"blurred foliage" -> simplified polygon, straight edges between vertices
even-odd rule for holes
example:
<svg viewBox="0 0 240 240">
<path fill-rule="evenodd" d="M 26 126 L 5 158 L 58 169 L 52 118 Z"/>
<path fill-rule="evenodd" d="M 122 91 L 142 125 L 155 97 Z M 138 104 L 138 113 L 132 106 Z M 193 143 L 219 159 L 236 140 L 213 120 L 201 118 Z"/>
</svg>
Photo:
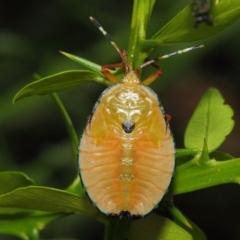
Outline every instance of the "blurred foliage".
<svg viewBox="0 0 240 240">
<path fill-rule="evenodd" d="M 49 96 L 27 98 L 12 106 L 12 98 L 19 89 L 32 81 L 32 74 L 37 73 L 44 77 L 60 71 L 79 69 L 79 66 L 56 52 L 62 50 L 90 60 L 100 65 L 113 62 L 119 62 L 119 57 L 109 44 L 97 31 L 88 19 L 90 15 L 101 21 L 103 25 L 122 49 L 127 48 L 127 42 L 130 31 L 130 19 L 132 8 L 132 1 L 86 1 L 80 0 L 64 1 L 23 1 L 19 2 L 2 0 L 0 6 L 0 88 L 1 96 L 0 107 L 1 111 L 0 120 L 0 171 L 23 171 L 38 185 L 42 185 L 64 189 L 73 181 L 77 173 L 76 161 L 72 153 L 69 137 L 60 113 Z M 205 44 L 205 48 L 197 53 L 192 53 L 160 62 L 164 72 L 162 77 L 151 86 L 158 94 L 167 112 L 172 115 L 171 124 L 178 148 L 183 146 L 183 136 L 188 121 L 200 98 L 209 86 L 217 87 L 223 94 L 226 101 L 234 108 L 236 124 L 234 132 L 230 135 L 220 149 L 240 157 L 240 151 L 238 146 L 239 134 L 239 81 L 240 55 L 238 55 L 240 34 L 238 21 L 226 30 L 214 37 L 193 44 Z M 181 210 L 206 233 L 209 239 L 239 239 L 239 187 L 234 185 L 223 185 L 212 188 L 176 196 L 173 200 Z M 93 83 L 59 93 L 70 115 L 74 125 L 80 135 L 84 127 L 87 118 L 97 98 L 105 86 Z M 67 221 L 58 220 L 41 232 L 42 240 L 46 237 L 59 238 L 69 237 L 85 239 L 103 239 L 103 226 L 96 222 L 86 217 L 69 216 Z M 151 19 L 147 35 L 151 36 L 190 2 L 183 0 L 173 3 L 166 1 L 157 1 Z M 159 48 L 152 57 L 159 56 L 190 45 L 178 44 L 170 47 Z M 21 212 L 19 216 L 26 216 L 29 212 Z M 5 234 L 0 239 L 10 239 Z M 200 24 L 199 29 L 209 27 Z M 46 224 L 49 218 L 45 218 Z"/>
</svg>

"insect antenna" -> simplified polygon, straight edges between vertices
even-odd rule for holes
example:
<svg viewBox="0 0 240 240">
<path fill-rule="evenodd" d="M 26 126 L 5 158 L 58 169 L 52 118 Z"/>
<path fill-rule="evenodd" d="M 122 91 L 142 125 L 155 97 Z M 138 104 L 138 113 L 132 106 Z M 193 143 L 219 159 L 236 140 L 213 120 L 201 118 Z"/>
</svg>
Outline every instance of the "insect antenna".
<svg viewBox="0 0 240 240">
<path fill-rule="evenodd" d="M 100 24 L 100 23 L 96 21 L 93 17 L 90 17 L 90 19 L 95 26 L 99 29 L 106 38 L 113 46 L 116 50 L 120 56 L 123 62 L 123 63 L 125 70 L 126 73 L 129 72 L 129 67 L 127 63 L 127 61 L 124 50 L 122 53 L 121 51 L 111 37 L 103 28 Z"/>
<path fill-rule="evenodd" d="M 205 45 L 198 45 L 200 46 L 195 46 L 191 47 L 181 50 L 179 50 L 175 52 L 161 56 L 150 60 L 148 60 L 141 65 L 137 70 L 139 73 L 141 69 L 149 65 L 151 65 L 158 61 L 177 55 L 188 52 L 188 51 L 195 50 L 201 48 L 205 47 L 203 46 Z"/>
</svg>

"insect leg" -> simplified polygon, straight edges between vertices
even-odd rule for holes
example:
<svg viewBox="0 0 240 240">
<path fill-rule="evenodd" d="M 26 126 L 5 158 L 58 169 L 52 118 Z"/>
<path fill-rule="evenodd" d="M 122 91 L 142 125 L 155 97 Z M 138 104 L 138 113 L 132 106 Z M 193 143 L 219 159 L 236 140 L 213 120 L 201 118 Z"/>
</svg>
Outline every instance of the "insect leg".
<svg viewBox="0 0 240 240">
<path fill-rule="evenodd" d="M 117 63 L 119 64 L 115 64 L 103 65 L 101 71 L 104 76 L 109 80 L 114 83 L 119 83 L 120 81 L 116 76 L 111 73 L 108 69 L 115 68 L 120 68 L 124 66 L 124 64 L 122 63 Z"/>
<path fill-rule="evenodd" d="M 158 70 L 152 74 L 143 81 L 144 86 L 145 85 L 148 85 L 152 83 L 154 81 L 159 77 L 162 75 L 162 68 L 153 62 L 154 63 L 149 64 Z M 149 61 L 149 59 L 145 59 L 148 61 Z"/>
</svg>

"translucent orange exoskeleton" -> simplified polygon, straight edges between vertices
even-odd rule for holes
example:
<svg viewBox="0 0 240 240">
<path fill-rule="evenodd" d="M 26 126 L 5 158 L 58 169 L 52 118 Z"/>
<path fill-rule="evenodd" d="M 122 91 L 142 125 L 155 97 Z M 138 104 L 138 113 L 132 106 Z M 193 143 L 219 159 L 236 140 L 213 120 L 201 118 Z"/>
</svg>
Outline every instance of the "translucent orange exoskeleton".
<svg viewBox="0 0 240 240">
<path fill-rule="evenodd" d="M 86 189 L 87 193 L 94 205 L 102 212 L 108 215 L 121 218 L 125 217 L 131 219 L 136 219 L 144 216 L 153 210 L 158 204 L 166 192 L 171 181 L 174 169 L 175 160 L 175 151 L 173 139 L 166 116 L 157 96 L 151 89 L 146 86 L 155 80 L 161 73 L 161 69 L 153 63 L 156 61 L 186 51 L 197 48 L 197 47 L 187 49 L 152 60 L 147 61 L 134 72 L 127 64 L 125 54 L 121 52 L 111 38 L 93 18 L 90 18 L 93 22 L 111 42 L 122 58 L 123 63 L 103 66 L 102 73 L 111 81 L 115 83 L 102 93 L 94 107 L 80 142 L 79 151 L 79 162 L 80 174 L 83 185 Z M 141 82 L 138 77 L 142 67 L 150 64 L 157 68 L 157 71 L 145 80 Z M 125 67 L 125 75 L 122 80 L 118 79 L 106 69 L 113 67 Z"/>
</svg>

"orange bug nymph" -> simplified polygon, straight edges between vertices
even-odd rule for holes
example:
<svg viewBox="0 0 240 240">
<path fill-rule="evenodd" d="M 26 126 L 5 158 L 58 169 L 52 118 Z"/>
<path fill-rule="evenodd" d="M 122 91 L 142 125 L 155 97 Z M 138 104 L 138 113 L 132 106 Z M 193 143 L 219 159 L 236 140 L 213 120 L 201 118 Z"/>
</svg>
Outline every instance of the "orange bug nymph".
<svg viewBox="0 0 240 240">
<path fill-rule="evenodd" d="M 120 218 L 137 219 L 143 217 L 154 209 L 165 194 L 171 181 L 174 169 L 175 161 L 175 151 L 173 137 L 170 130 L 167 118 L 156 94 L 147 86 L 162 74 L 161 68 L 154 64 L 156 61 L 197 48 L 193 47 L 160 57 L 146 62 L 135 71 L 128 66 L 125 54 L 121 52 L 117 46 L 97 21 L 90 17 L 91 20 L 107 38 L 118 52 L 122 60 L 122 64 L 106 65 L 102 67 L 102 73 L 111 81 L 116 84 L 109 87 L 102 93 L 94 107 L 80 142 L 79 151 L 79 162 L 80 176 L 83 184 L 89 197 L 95 206 L 102 212 L 110 216 Z M 138 76 L 142 68 L 148 65 L 152 65 L 158 70 L 145 80 L 141 82 Z M 108 71 L 108 68 L 115 68 L 124 66 L 125 74 L 121 81 Z"/>
</svg>

